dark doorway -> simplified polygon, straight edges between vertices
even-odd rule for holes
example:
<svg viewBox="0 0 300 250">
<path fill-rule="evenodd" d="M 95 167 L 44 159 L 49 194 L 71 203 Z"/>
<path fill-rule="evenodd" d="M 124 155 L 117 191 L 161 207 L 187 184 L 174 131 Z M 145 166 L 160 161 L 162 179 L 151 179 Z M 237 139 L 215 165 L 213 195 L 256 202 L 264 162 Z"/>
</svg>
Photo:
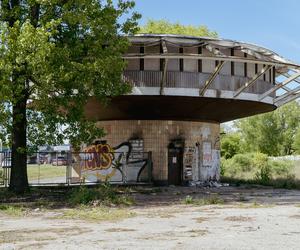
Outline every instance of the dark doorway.
<svg viewBox="0 0 300 250">
<path fill-rule="evenodd" d="M 168 149 L 168 184 L 171 185 L 181 185 L 182 183 L 182 179 L 183 159 L 183 151 L 184 145 L 183 141 L 173 141 L 169 144 Z"/>
</svg>

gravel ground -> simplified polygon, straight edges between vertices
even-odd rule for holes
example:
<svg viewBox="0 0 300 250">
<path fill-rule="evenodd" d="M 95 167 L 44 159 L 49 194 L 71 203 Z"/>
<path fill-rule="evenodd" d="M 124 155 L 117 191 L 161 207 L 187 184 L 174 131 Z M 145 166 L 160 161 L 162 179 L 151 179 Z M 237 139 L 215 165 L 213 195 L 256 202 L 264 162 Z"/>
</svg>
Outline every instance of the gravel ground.
<svg viewBox="0 0 300 250">
<path fill-rule="evenodd" d="M 37 212 L 21 218 L 14 218 L 0 215 L 0 238 L 3 242 L 0 249 L 118 249 L 263 249 L 299 249 L 300 243 L 300 191 L 293 191 L 265 188 L 240 188 L 226 187 L 211 189 L 179 188 L 172 187 L 154 194 L 136 194 L 137 206 L 130 208 L 137 216 L 116 222 L 101 222 L 93 221 L 53 219 L 57 211 Z M 225 200 L 225 204 L 200 206 L 192 205 L 184 205 L 180 202 L 187 194 L 196 198 L 206 196 L 211 194 L 216 194 L 221 198 Z"/>
</svg>

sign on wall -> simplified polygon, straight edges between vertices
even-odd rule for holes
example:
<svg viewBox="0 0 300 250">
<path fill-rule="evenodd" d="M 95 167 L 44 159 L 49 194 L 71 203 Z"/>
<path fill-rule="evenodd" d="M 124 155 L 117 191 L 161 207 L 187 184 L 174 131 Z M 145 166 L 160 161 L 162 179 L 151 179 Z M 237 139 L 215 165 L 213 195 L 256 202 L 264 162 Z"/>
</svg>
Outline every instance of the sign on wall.
<svg viewBox="0 0 300 250">
<path fill-rule="evenodd" d="M 197 166 L 196 161 L 196 151 L 195 147 L 187 147 L 185 148 L 184 157 L 184 180 L 197 180 L 197 174 L 194 174 L 194 172 L 198 172 L 196 170 Z"/>
</svg>

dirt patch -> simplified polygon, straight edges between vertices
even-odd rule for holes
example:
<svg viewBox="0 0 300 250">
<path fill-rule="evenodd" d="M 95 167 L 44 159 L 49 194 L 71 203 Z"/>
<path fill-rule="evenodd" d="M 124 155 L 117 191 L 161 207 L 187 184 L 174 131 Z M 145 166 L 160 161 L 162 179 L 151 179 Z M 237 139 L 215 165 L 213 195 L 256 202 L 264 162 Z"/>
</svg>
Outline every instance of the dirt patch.
<svg viewBox="0 0 300 250">
<path fill-rule="evenodd" d="M 185 232 L 187 233 L 191 236 L 189 237 L 197 237 L 205 235 L 210 232 L 208 230 L 198 229 L 193 229 Z"/>
<path fill-rule="evenodd" d="M 230 221 L 240 221 L 242 222 L 253 221 L 253 218 L 249 217 L 241 216 L 231 216 L 227 217 L 223 220 Z"/>
<path fill-rule="evenodd" d="M 296 219 L 300 219 L 300 214 L 295 214 L 297 215 L 293 215 L 289 216 L 289 218 Z"/>
<path fill-rule="evenodd" d="M 194 219 L 197 223 L 201 223 L 209 220 L 208 218 L 204 217 L 197 217 L 199 218 L 194 218 Z"/>
<path fill-rule="evenodd" d="M 218 189 L 202 188 L 191 188 L 179 187 L 177 192 L 176 188 L 170 187 L 157 190 L 155 195 L 149 194 L 135 194 L 137 201 L 136 206 L 126 207 L 109 207 L 105 209 L 90 207 L 76 208 L 66 215 L 67 209 L 42 209 L 38 212 L 31 212 L 25 216 L 12 217 L 5 214 L 1 215 L 0 249 L 9 244 L 8 249 L 77 249 L 82 248 L 91 250 L 96 249 L 194 249 L 220 249 L 298 249 L 300 244 L 299 229 L 299 217 L 300 191 L 292 190 L 279 190 L 259 188 L 239 188 L 228 187 Z M 224 204 L 197 205 L 191 204 L 185 205 L 180 201 L 188 195 L 192 195 L 194 200 L 217 195 L 224 200 Z M 243 193 L 244 199 L 240 199 L 239 193 Z M 92 219 L 86 219 L 87 214 Z"/>
<path fill-rule="evenodd" d="M 108 229 L 103 230 L 106 232 L 130 232 L 137 231 L 135 229 L 123 228 L 110 228 Z"/>
<path fill-rule="evenodd" d="M 28 250 L 37 249 L 41 249 L 46 246 L 49 244 L 47 243 L 42 242 L 44 243 L 42 243 L 38 242 L 36 243 L 29 244 L 23 245 L 22 245 L 18 248 L 21 250 Z"/>
<path fill-rule="evenodd" d="M 9 243 L 22 242 L 28 241 L 32 242 L 49 241 L 56 239 L 60 235 L 62 234 L 66 236 L 70 236 L 77 235 L 89 232 L 92 230 L 85 228 L 73 227 L 69 227 L 67 228 L 60 228 L 38 229 L 25 229 L 12 230 L 0 231 L 0 242 L 1 244 L 5 243 Z"/>
</svg>

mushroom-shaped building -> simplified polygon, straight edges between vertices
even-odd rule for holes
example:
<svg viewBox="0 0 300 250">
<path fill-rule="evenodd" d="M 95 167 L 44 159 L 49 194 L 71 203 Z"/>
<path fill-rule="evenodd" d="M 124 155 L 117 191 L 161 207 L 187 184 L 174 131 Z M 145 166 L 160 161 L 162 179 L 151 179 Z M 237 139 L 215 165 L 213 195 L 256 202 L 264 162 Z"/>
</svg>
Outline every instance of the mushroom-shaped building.
<svg viewBox="0 0 300 250">
<path fill-rule="evenodd" d="M 104 139 L 108 145 L 115 146 L 129 143 L 131 152 L 151 151 L 153 164 L 152 177 L 154 182 L 162 184 L 180 184 L 186 181 L 218 180 L 220 165 L 220 123 L 274 110 L 278 107 L 300 96 L 300 83 L 297 79 L 300 75 L 300 66 L 287 60 L 268 49 L 248 43 L 213 38 L 155 34 L 143 34 L 129 37 L 131 44 L 127 53 L 124 57 L 128 62 L 123 78 L 133 86 L 130 94 L 113 98 L 107 107 L 93 99 L 88 104 L 86 108 L 87 116 L 98 120 L 99 126 L 103 127 L 107 133 Z M 109 178 L 114 178 L 112 173 Z"/>
</svg>

